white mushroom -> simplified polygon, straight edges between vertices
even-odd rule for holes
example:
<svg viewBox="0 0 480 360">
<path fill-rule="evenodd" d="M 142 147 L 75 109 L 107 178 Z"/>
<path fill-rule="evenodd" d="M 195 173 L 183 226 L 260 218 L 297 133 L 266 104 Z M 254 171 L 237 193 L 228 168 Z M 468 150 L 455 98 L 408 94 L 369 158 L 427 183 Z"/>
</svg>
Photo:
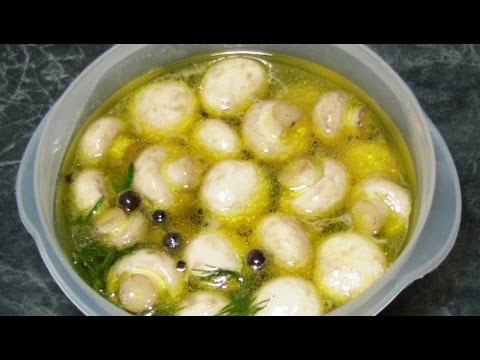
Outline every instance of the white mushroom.
<svg viewBox="0 0 480 360">
<path fill-rule="evenodd" d="M 259 211 L 265 207 L 258 199 L 267 196 L 266 186 L 266 182 L 259 170 L 253 163 L 246 161 L 241 161 L 227 160 L 218 163 L 211 168 L 205 176 L 201 189 L 201 199 L 210 210 L 218 215 L 225 215 L 236 214 L 249 209 L 253 211 L 252 206 L 255 205 L 255 210 Z"/>
<path fill-rule="evenodd" d="M 287 167 L 280 177 L 282 184 L 290 184 L 290 189 L 303 189 L 298 191 L 299 195 L 290 200 L 295 211 L 304 214 L 323 214 L 335 208 L 344 198 L 347 192 L 349 182 L 347 173 L 343 165 L 339 162 L 335 160 L 326 158 L 323 162 L 323 171 L 319 169 L 316 170 L 312 167 L 313 163 L 303 160 L 302 166 Z M 318 181 L 315 180 L 322 174 Z"/>
<path fill-rule="evenodd" d="M 118 119 L 111 117 L 104 117 L 97 120 L 88 127 L 81 140 L 79 146 L 79 152 L 84 159 L 90 160 L 102 157 L 106 152 L 112 141 L 124 127 L 124 124 Z"/>
<path fill-rule="evenodd" d="M 196 130 L 195 134 L 200 146 L 207 150 L 211 154 L 218 158 L 236 155 L 241 151 L 241 145 L 239 137 L 233 129 L 223 121 L 215 119 L 207 119 L 199 124 Z"/>
<path fill-rule="evenodd" d="M 133 274 L 126 278 L 120 285 L 118 294 L 120 302 L 125 309 L 134 313 L 140 313 L 149 309 L 155 304 L 158 298 L 159 289 L 148 277 L 140 274 Z"/>
<path fill-rule="evenodd" d="M 152 146 L 143 151 L 138 157 L 134 163 L 134 167 L 135 171 L 134 176 L 133 187 L 139 194 L 152 202 L 156 205 L 169 205 L 173 200 L 173 196 L 162 174 L 162 166 L 166 156 L 166 152 L 160 147 L 156 146 Z"/>
<path fill-rule="evenodd" d="M 129 216 L 121 209 L 116 207 L 107 210 L 95 221 L 94 225 L 97 232 L 105 237 L 105 240 L 109 242 L 118 248 L 122 248 L 133 245 L 141 239 L 146 229 L 146 221 L 143 215 L 139 212 L 135 212 Z"/>
<path fill-rule="evenodd" d="M 257 103 L 250 108 L 245 115 L 242 122 L 242 134 L 246 147 L 258 156 L 266 158 L 274 158 L 283 153 L 296 150 L 296 142 L 288 142 L 288 138 L 284 138 L 286 134 L 291 127 L 301 119 L 301 114 L 297 107 L 285 102 L 273 100 L 268 100 Z"/>
<path fill-rule="evenodd" d="M 347 134 L 361 139 L 368 140 L 375 137 L 379 134 L 379 130 L 374 117 L 373 113 L 368 110 L 368 108 L 363 105 L 359 105 L 348 109 L 345 114 L 344 121 L 344 126 Z"/>
<path fill-rule="evenodd" d="M 154 83 L 141 90 L 134 104 L 134 111 L 140 125 L 146 130 L 159 134 L 173 130 L 183 131 L 186 126 L 193 120 L 198 108 L 197 100 L 194 93 L 184 82 L 168 80 Z"/>
<path fill-rule="evenodd" d="M 259 234 L 261 245 L 272 254 L 275 262 L 281 265 L 286 265 L 290 267 L 300 267 L 305 265 L 308 261 L 310 257 L 311 247 L 309 236 L 302 226 L 295 218 L 281 214 L 273 214 L 266 217 L 259 225 Z"/>
<path fill-rule="evenodd" d="M 257 61 L 245 58 L 230 58 L 217 62 L 207 70 L 203 78 L 201 86 L 201 100 L 204 108 L 211 114 L 215 116 L 233 116 L 237 115 L 244 110 L 256 99 L 262 96 L 266 88 L 267 82 L 267 73 L 263 65 Z"/>
<path fill-rule="evenodd" d="M 223 307 L 227 305 L 228 301 L 225 296 L 221 295 L 221 294 L 203 291 L 201 291 L 190 295 L 180 304 L 181 310 L 175 315 L 182 316 L 214 316 L 218 314 Z"/>
<path fill-rule="evenodd" d="M 167 165 L 165 173 L 168 180 L 176 187 L 187 189 L 194 189 L 199 185 L 200 181 L 200 177 L 199 170 L 193 161 L 189 156 L 184 156 L 172 162 Z"/>
<path fill-rule="evenodd" d="M 376 177 L 371 178 L 357 186 L 354 192 L 356 200 L 352 207 L 352 216 L 356 229 L 361 232 L 371 235 L 378 235 L 382 229 L 389 228 L 392 230 L 398 229 L 399 223 L 408 224 L 408 219 L 411 212 L 411 200 L 409 190 L 383 178 Z M 389 215 L 395 215 L 394 219 Z"/>
<path fill-rule="evenodd" d="M 331 91 L 321 95 L 315 105 L 313 112 L 313 126 L 315 133 L 324 139 L 334 137 L 339 134 L 342 129 L 344 122 L 344 117 L 348 99 L 346 95 L 342 92 L 335 91 Z"/>
<path fill-rule="evenodd" d="M 322 168 L 317 166 L 311 161 L 305 158 L 299 158 L 286 165 L 278 178 L 279 182 L 290 190 L 297 191 L 309 189 L 319 181 L 323 175 Z"/>
<path fill-rule="evenodd" d="M 74 201 L 78 209 L 82 212 L 91 210 L 106 193 L 106 189 L 104 179 L 101 173 L 96 170 L 84 170 L 74 179 L 73 188 Z"/>
<path fill-rule="evenodd" d="M 323 166 L 323 176 L 317 183 L 303 194 L 292 201 L 295 208 L 308 213 L 326 212 L 342 201 L 346 194 L 348 185 L 348 177 L 345 169 L 340 162 L 330 159 L 325 159 Z"/>
<path fill-rule="evenodd" d="M 361 106 L 357 106 L 353 108 L 346 111 L 344 119 L 344 123 L 346 128 L 351 135 L 359 136 L 364 127 L 366 127 L 369 123 L 366 118 L 367 110 L 362 104 Z"/>
<path fill-rule="evenodd" d="M 344 300 L 356 296 L 364 291 L 376 281 L 384 272 L 386 268 L 386 263 L 385 258 L 381 251 L 369 237 L 364 236 L 354 233 L 340 233 L 329 237 L 325 242 L 321 244 L 317 252 L 317 257 L 315 271 L 315 280 L 319 288 L 323 289 L 332 296 Z"/>
<path fill-rule="evenodd" d="M 107 291 L 112 292 L 121 291 L 119 297 L 122 304 L 128 311 L 137 312 L 146 309 L 154 303 L 164 290 L 171 296 L 176 297 L 181 293 L 184 285 L 182 274 L 176 270 L 176 262 L 167 255 L 156 250 L 148 249 L 142 249 L 123 257 L 114 264 L 110 269 L 107 275 Z"/>
<path fill-rule="evenodd" d="M 256 301 L 266 306 L 255 315 L 259 316 L 315 316 L 323 314 L 318 293 L 313 284 L 299 277 L 290 276 L 286 276 L 271 280 L 262 286 L 256 293 Z"/>
<path fill-rule="evenodd" d="M 230 240 L 222 234 L 217 232 L 204 232 L 194 237 L 189 243 L 185 251 L 184 258 L 185 259 L 188 272 L 196 276 L 202 276 L 201 271 L 209 271 L 215 268 L 240 272 L 242 264 L 234 249 Z M 215 284 L 220 286 L 221 284 Z"/>
<path fill-rule="evenodd" d="M 391 210 L 404 218 L 408 218 L 411 212 L 411 200 L 409 192 L 406 188 L 402 187 L 391 181 L 377 177 L 376 178 L 372 178 L 364 182 L 361 186 L 362 191 L 370 197 L 380 197 Z"/>
<path fill-rule="evenodd" d="M 361 199 L 355 202 L 352 208 L 352 217 L 357 230 L 371 235 L 375 235 L 379 234 L 388 216 L 389 208 L 382 199 L 374 198 L 370 199 Z"/>
<path fill-rule="evenodd" d="M 362 104 L 361 106 L 357 106 L 353 108 L 346 111 L 345 115 L 344 124 L 353 132 L 360 129 L 361 128 L 364 117 L 365 117 L 366 109 Z"/>
</svg>

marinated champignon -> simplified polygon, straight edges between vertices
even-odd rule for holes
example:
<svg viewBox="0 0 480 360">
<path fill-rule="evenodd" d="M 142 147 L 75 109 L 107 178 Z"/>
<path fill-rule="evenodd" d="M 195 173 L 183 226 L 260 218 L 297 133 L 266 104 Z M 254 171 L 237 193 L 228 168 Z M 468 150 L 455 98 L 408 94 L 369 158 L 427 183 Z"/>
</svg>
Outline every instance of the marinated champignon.
<svg viewBox="0 0 480 360">
<path fill-rule="evenodd" d="M 318 249 L 315 270 L 315 280 L 319 288 L 323 289 L 330 295 L 338 299 L 343 300 L 359 295 L 378 279 L 384 273 L 386 266 L 386 262 L 384 256 L 380 250 L 370 238 L 356 233 L 347 232 L 333 235 L 328 238 Z"/>
<path fill-rule="evenodd" d="M 79 152 L 84 159 L 89 160 L 100 158 L 105 154 L 112 141 L 124 127 L 124 124 L 118 119 L 111 117 L 104 117 L 97 120 L 88 127 L 81 140 L 79 146 Z"/>
<path fill-rule="evenodd" d="M 374 136 L 377 129 L 371 117 L 369 112 L 365 106 L 360 105 L 346 111 L 344 120 L 345 128 L 348 134 L 359 138 L 368 139 L 369 136 Z"/>
<path fill-rule="evenodd" d="M 266 203 L 263 199 L 268 197 L 266 181 L 260 171 L 254 163 L 246 161 L 227 160 L 218 163 L 213 166 L 204 177 L 203 183 L 200 192 L 201 199 L 208 209 L 216 215 L 224 216 L 247 212 L 255 213 L 264 210 Z"/>
<path fill-rule="evenodd" d="M 256 298 L 259 303 L 264 302 L 265 307 L 256 314 L 258 316 L 315 316 L 323 314 L 319 298 L 319 294 L 313 284 L 299 277 L 293 276 L 286 276 L 271 280 L 263 285 L 256 293 Z"/>
<path fill-rule="evenodd" d="M 288 103 L 274 100 L 269 100 L 257 103 L 250 108 L 245 115 L 242 122 L 242 136 L 246 147 L 259 157 L 267 159 L 274 159 L 280 157 L 284 158 L 286 153 L 291 152 L 296 153 L 299 151 L 297 142 L 291 141 L 286 137 L 288 130 L 298 122 L 301 118 L 301 114 L 298 108 Z"/>
<path fill-rule="evenodd" d="M 74 200 L 77 208 L 82 212 L 91 210 L 106 193 L 106 190 L 103 176 L 98 170 L 82 170 L 74 180 L 73 187 Z"/>
<path fill-rule="evenodd" d="M 344 117 L 348 99 L 346 95 L 342 92 L 335 91 L 331 91 L 321 95 L 316 102 L 313 112 L 313 124 L 314 132 L 323 140 L 334 138 L 341 132 L 344 122 Z"/>
<path fill-rule="evenodd" d="M 377 138 L 381 132 L 376 123 L 374 119 L 374 116 L 368 109 L 365 105 L 358 105 L 348 109 L 345 114 L 344 121 L 345 131 L 348 136 L 357 138 L 365 140 L 371 140 Z"/>
<path fill-rule="evenodd" d="M 222 234 L 217 232 L 204 232 L 194 237 L 188 245 L 185 251 L 184 258 L 187 265 L 187 270 L 192 274 L 196 276 L 202 276 L 201 271 L 204 270 L 212 270 L 212 268 L 216 268 L 240 272 L 242 264 L 234 249 L 230 240 Z"/>
<path fill-rule="evenodd" d="M 189 156 L 185 156 L 178 159 L 168 164 L 166 168 L 165 174 L 168 180 L 176 187 L 187 189 L 194 189 L 199 185 L 200 181 L 200 177 L 199 170 L 193 161 Z"/>
<path fill-rule="evenodd" d="M 267 73 L 263 65 L 257 61 L 246 58 L 232 58 L 219 61 L 210 67 L 204 76 L 201 86 L 201 102 L 206 111 L 212 115 L 220 117 L 225 116 L 233 116 L 237 115 L 244 110 L 256 99 L 262 96 L 266 89 L 267 81 Z"/>
<path fill-rule="evenodd" d="M 260 224 L 258 231 L 261 245 L 273 255 L 274 261 L 280 265 L 285 265 L 289 267 L 300 267 L 305 265 L 308 261 L 310 257 L 311 247 L 309 236 L 302 226 L 295 218 L 281 214 L 273 214 L 266 217 Z"/>
<path fill-rule="evenodd" d="M 363 106 L 357 106 L 353 108 L 346 111 L 345 116 L 344 123 L 345 125 L 349 130 L 352 134 L 358 133 L 358 131 L 365 125 L 363 124 L 365 117 L 365 113 L 367 112 L 366 108 L 362 105 Z"/>
<path fill-rule="evenodd" d="M 236 155 L 240 153 L 241 145 L 239 137 L 233 129 L 223 121 L 215 119 L 208 119 L 201 122 L 196 129 L 195 134 L 196 139 L 200 146 L 208 152 L 208 153 L 216 158 L 223 158 Z"/>
<path fill-rule="evenodd" d="M 141 128 L 146 132 L 151 132 L 155 134 L 162 134 L 171 131 L 176 131 L 181 132 L 191 123 L 198 109 L 198 102 L 193 91 L 184 82 L 168 80 L 151 84 L 140 92 L 137 97 L 134 106 L 134 112 Z"/>
<path fill-rule="evenodd" d="M 301 158 L 293 161 L 285 166 L 278 179 L 282 185 L 293 191 L 305 190 L 310 188 L 318 182 L 322 177 L 323 173 L 321 167 L 316 166 L 313 162 L 305 158 Z"/>
<path fill-rule="evenodd" d="M 361 199 L 355 202 L 352 208 L 352 217 L 357 230 L 370 235 L 375 235 L 379 234 L 387 218 L 389 210 L 388 206 L 380 199 L 371 198 L 373 199 Z"/>
<path fill-rule="evenodd" d="M 336 160 L 330 159 L 325 159 L 323 166 L 323 176 L 317 183 L 303 194 L 293 200 L 293 206 L 297 209 L 309 213 L 321 213 L 329 211 L 331 209 L 341 201 L 342 201 L 346 194 L 348 185 L 348 176 L 342 164 Z"/>
<path fill-rule="evenodd" d="M 118 294 L 120 302 L 126 310 L 135 313 L 140 313 L 149 309 L 155 304 L 158 298 L 159 289 L 148 277 L 140 274 L 134 274 L 127 277 L 124 281 L 120 283 L 119 292 Z"/>
<path fill-rule="evenodd" d="M 119 299 L 122 305 L 128 310 L 134 312 L 139 312 L 152 306 L 161 296 L 163 291 L 166 291 L 170 296 L 175 297 L 179 295 L 183 288 L 183 275 L 176 270 L 176 264 L 174 260 L 167 255 L 156 250 L 148 249 L 141 249 L 125 256 L 119 259 L 110 269 L 107 275 L 107 290 L 111 293 L 120 290 Z"/>
<path fill-rule="evenodd" d="M 173 201 L 173 196 L 163 176 L 161 169 L 166 156 L 166 151 L 157 146 L 152 146 L 143 151 L 138 157 L 134 163 L 135 172 L 134 176 L 133 187 L 140 195 L 148 199 L 155 205 L 168 205 Z"/>
<path fill-rule="evenodd" d="M 187 299 L 183 301 L 180 306 L 181 310 L 175 315 L 182 316 L 214 316 L 218 314 L 223 307 L 227 305 L 228 301 L 224 295 L 204 291 L 200 291 L 190 295 Z"/>
<path fill-rule="evenodd" d="M 107 210 L 97 218 L 94 224 L 96 231 L 104 237 L 106 241 L 121 249 L 122 248 L 133 245 L 141 239 L 146 229 L 146 220 L 140 212 L 136 212 L 128 216 L 122 209 L 116 207 Z"/>
<path fill-rule="evenodd" d="M 388 206 L 393 211 L 406 219 L 411 214 L 411 200 L 410 195 L 407 189 L 402 187 L 391 181 L 381 178 L 372 178 L 362 183 L 362 190 L 371 197 L 380 197 Z"/>
<path fill-rule="evenodd" d="M 323 170 L 314 169 L 315 164 L 308 160 L 303 160 L 300 166 L 286 167 L 279 177 L 282 184 L 290 185 L 290 190 L 301 189 L 298 196 L 294 195 L 293 199 L 288 200 L 296 212 L 304 214 L 323 214 L 335 208 L 344 198 L 347 192 L 349 182 L 347 173 L 344 167 L 339 161 L 327 158 L 323 162 Z"/>
<path fill-rule="evenodd" d="M 378 235 L 388 220 L 388 214 L 394 214 L 400 218 L 405 224 L 408 223 L 408 219 L 411 212 L 411 198 L 408 190 L 388 180 L 381 178 L 371 178 L 359 185 L 359 189 L 356 189 L 359 199 L 352 205 L 352 218 L 357 229 L 362 232 L 372 235 Z"/>
</svg>

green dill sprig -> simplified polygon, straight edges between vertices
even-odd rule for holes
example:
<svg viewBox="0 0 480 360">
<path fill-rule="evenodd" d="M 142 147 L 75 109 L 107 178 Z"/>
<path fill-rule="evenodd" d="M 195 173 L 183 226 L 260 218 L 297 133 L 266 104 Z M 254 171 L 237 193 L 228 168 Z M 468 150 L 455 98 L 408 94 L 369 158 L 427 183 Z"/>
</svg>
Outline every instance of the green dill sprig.
<svg viewBox="0 0 480 360">
<path fill-rule="evenodd" d="M 106 273 L 120 255 L 119 251 L 115 247 L 107 245 L 98 241 L 92 241 L 78 247 L 72 254 L 73 262 L 78 271 L 85 281 L 93 287 L 97 291 L 102 292 L 105 287 L 104 278 Z"/>
<path fill-rule="evenodd" d="M 92 208 L 82 221 L 82 224 L 86 225 L 90 224 L 91 221 L 93 217 L 97 212 L 98 210 L 105 200 L 105 196 L 102 196 Z"/>
<path fill-rule="evenodd" d="M 206 265 L 207 269 L 194 269 L 192 270 L 196 275 L 193 276 L 199 281 L 217 287 L 224 287 L 230 280 L 235 280 L 241 283 L 243 281 L 243 277 L 239 272 L 218 268 L 210 265 Z"/>
<path fill-rule="evenodd" d="M 83 279 L 97 291 L 103 293 L 105 286 L 105 275 L 113 264 L 120 258 L 134 251 L 140 247 L 140 245 L 135 245 L 125 249 L 120 250 L 113 246 L 92 238 L 89 242 L 84 242 L 78 245 L 72 253 L 72 257 L 74 265 Z"/>
<path fill-rule="evenodd" d="M 254 281 L 250 280 L 245 280 L 247 281 L 242 282 L 239 288 L 232 296 L 229 303 L 224 307 L 220 311 L 216 316 L 253 316 L 267 305 L 269 299 L 261 301 L 257 301 L 256 297 L 254 295 L 255 286 L 254 285 Z"/>
<path fill-rule="evenodd" d="M 267 304 L 269 300 L 257 301 L 254 292 L 257 286 L 257 280 L 254 278 L 249 278 L 238 272 L 223 269 L 211 266 L 207 266 L 212 269 L 206 270 L 194 270 L 199 274 L 195 276 L 198 281 L 206 283 L 210 285 L 224 287 L 229 281 L 235 281 L 238 287 L 233 293 L 228 304 L 221 309 L 217 316 L 252 316 L 264 308 Z"/>
<path fill-rule="evenodd" d="M 133 184 L 134 177 L 135 171 L 133 161 L 129 166 L 126 174 L 123 180 L 119 183 L 114 182 L 113 184 L 114 188 L 117 193 L 121 193 L 131 188 Z"/>
</svg>

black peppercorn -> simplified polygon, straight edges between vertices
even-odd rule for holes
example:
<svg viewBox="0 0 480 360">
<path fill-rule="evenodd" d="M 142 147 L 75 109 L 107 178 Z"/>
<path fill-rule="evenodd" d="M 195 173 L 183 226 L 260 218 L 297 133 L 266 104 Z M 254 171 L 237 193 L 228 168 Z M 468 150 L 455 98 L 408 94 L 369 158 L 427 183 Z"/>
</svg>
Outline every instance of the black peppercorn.
<svg viewBox="0 0 480 360">
<path fill-rule="evenodd" d="M 157 210 L 153 212 L 152 217 L 153 221 L 157 223 L 161 223 L 165 222 L 167 218 L 167 214 L 166 211 L 162 210 Z"/>
<path fill-rule="evenodd" d="M 259 269 L 264 266 L 266 260 L 265 256 L 262 251 L 258 250 L 259 249 L 254 249 L 249 252 L 247 258 L 247 264 L 253 268 L 255 270 Z"/>
<path fill-rule="evenodd" d="M 180 246 L 182 241 L 182 235 L 176 232 L 169 232 L 164 236 L 163 241 L 164 245 L 170 249 L 174 250 Z"/>
<path fill-rule="evenodd" d="M 186 262 L 181 260 L 177 262 L 176 267 L 177 271 L 182 272 L 185 270 L 186 266 Z"/>
<path fill-rule="evenodd" d="M 134 210 L 139 206 L 141 201 L 139 195 L 133 191 L 129 190 L 121 194 L 118 199 L 118 203 L 121 208 L 127 212 L 130 212 Z"/>
</svg>

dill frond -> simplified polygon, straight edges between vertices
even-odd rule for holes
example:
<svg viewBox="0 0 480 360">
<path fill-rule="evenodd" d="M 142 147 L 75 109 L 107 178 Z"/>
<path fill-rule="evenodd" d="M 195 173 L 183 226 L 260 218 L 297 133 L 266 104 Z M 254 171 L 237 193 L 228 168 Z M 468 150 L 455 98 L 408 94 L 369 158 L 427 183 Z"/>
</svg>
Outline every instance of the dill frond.
<svg viewBox="0 0 480 360">
<path fill-rule="evenodd" d="M 217 316 L 253 316 L 267 305 L 268 300 L 258 302 L 254 294 L 254 292 L 257 286 L 257 282 L 255 278 L 248 278 L 240 273 L 211 266 L 207 266 L 212 270 L 194 270 L 200 274 L 195 276 L 198 281 L 206 283 L 213 286 L 224 286 L 230 281 L 234 281 L 237 283 L 238 287 L 233 293 L 228 304 L 220 310 Z"/>
</svg>

